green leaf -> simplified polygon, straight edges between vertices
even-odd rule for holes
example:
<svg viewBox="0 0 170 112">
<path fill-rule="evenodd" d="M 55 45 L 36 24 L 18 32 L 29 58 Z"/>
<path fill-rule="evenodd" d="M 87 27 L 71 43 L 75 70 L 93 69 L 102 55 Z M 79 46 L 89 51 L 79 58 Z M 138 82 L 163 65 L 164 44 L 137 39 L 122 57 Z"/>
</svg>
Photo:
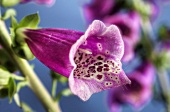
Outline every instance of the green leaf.
<svg viewBox="0 0 170 112">
<path fill-rule="evenodd" d="M 26 79 L 25 81 L 19 82 L 18 81 L 17 88 L 17 92 L 19 92 L 21 88 L 26 87 L 24 86 L 28 86 L 28 81 Z"/>
<path fill-rule="evenodd" d="M 21 105 L 21 106 L 23 110 L 23 112 L 34 112 L 31 107 L 29 107 L 26 103 L 22 102 Z"/>
<path fill-rule="evenodd" d="M 8 92 L 8 96 L 11 103 L 12 101 L 12 99 L 14 95 L 16 92 L 16 84 L 13 78 L 10 78 L 9 80 L 8 87 L 9 85 Z"/>
<path fill-rule="evenodd" d="M 11 26 L 14 30 L 18 25 L 18 23 L 15 17 L 13 16 L 11 16 Z"/>
<path fill-rule="evenodd" d="M 8 84 L 10 76 L 11 76 L 11 73 L 6 70 L 2 68 L 0 68 L 0 84 L 1 86 L 5 84 L 5 85 Z M 1 81 L 2 80 L 4 81 Z M 3 83 L 2 84 L 2 82 L 3 82 Z"/>
<path fill-rule="evenodd" d="M 26 28 L 34 29 L 37 28 L 40 21 L 40 19 L 38 13 L 34 13 L 36 14 L 33 14 L 26 16 L 21 20 L 19 24 L 17 22 L 15 18 L 13 17 L 11 17 L 11 23 L 12 21 L 10 32 L 11 30 L 12 44 L 12 48 L 15 53 L 20 57 L 25 59 L 30 60 L 34 59 L 34 56 L 25 41 L 26 36 L 23 34 L 25 33 L 23 33 Z"/>
<path fill-rule="evenodd" d="M 18 93 L 15 93 L 14 98 L 14 100 L 19 107 L 21 107 L 21 105 L 20 98 Z"/>
<path fill-rule="evenodd" d="M 34 13 L 36 14 L 32 14 L 25 17 L 21 20 L 18 27 L 24 27 L 33 28 L 37 28 L 38 24 L 39 24 L 40 20 L 38 13 Z"/>
</svg>

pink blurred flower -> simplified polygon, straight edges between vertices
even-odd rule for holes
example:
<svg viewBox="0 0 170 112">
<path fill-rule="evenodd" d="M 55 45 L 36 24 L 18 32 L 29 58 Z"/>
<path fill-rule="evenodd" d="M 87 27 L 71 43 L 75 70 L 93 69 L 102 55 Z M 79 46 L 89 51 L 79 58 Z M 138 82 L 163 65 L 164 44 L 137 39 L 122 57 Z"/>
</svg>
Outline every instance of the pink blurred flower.
<svg viewBox="0 0 170 112">
<path fill-rule="evenodd" d="M 145 104 L 151 100 L 152 96 L 152 87 L 154 80 L 155 75 L 155 71 L 153 65 L 149 62 L 144 62 L 141 66 L 131 73 L 129 75 L 129 79 L 130 79 L 132 83 L 129 85 L 127 85 L 125 90 L 122 90 L 122 88 L 116 88 L 109 91 L 108 98 L 108 104 L 110 111 L 111 112 L 117 112 L 121 110 L 121 105 L 126 103 L 131 104 L 134 108 L 138 109 L 142 108 Z"/>
<path fill-rule="evenodd" d="M 100 20 L 104 17 L 108 15 L 109 15 L 109 14 L 112 10 L 115 4 L 115 0 L 92 0 L 92 3 L 88 4 L 87 3 L 84 7 L 83 6 L 84 10 L 85 15 L 84 13 L 86 19 L 88 19 L 86 20 L 90 22 L 93 21 L 95 19 L 100 19 Z"/>
<path fill-rule="evenodd" d="M 124 43 L 126 47 L 125 47 L 125 51 L 122 61 L 127 62 L 131 60 L 133 58 L 134 54 L 134 48 L 139 41 L 140 39 L 140 15 L 139 17 L 138 13 L 134 12 L 130 12 L 128 13 L 120 13 L 110 16 L 105 17 L 104 22 L 107 24 L 115 24 L 120 30 L 123 37 Z"/>
</svg>

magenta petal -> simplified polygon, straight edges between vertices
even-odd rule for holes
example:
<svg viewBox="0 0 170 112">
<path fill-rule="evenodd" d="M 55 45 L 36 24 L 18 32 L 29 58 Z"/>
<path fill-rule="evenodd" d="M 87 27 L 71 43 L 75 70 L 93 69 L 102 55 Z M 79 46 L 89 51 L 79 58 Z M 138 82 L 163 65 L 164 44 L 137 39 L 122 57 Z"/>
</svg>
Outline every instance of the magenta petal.
<svg viewBox="0 0 170 112">
<path fill-rule="evenodd" d="M 122 66 L 120 61 L 123 55 L 124 49 L 124 44 L 121 36 L 119 31 L 117 27 L 113 25 L 107 27 L 100 21 L 95 20 L 91 25 L 90 25 L 85 34 L 85 37 L 87 37 L 86 41 L 81 45 L 75 55 L 74 60 L 77 66 L 76 67 L 72 73 L 69 78 L 69 84 L 71 89 L 74 94 L 78 95 L 81 99 L 85 101 L 89 99 L 90 96 L 94 93 L 114 87 L 120 86 L 126 84 L 130 84 L 130 80 L 127 77 L 122 69 Z"/>
<path fill-rule="evenodd" d="M 69 77 L 70 74 L 73 68 L 73 66 L 70 62 L 69 56 L 70 50 L 72 46 L 83 34 L 82 32 L 74 31 L 59 29 L 39 29 L 37 30 L 26 30 L 25 33 L 26 36 L 30 38 L 26 40 L 26 41 L 34 55 L 43 63 L 51 69 L 67 77 Z"/>
</svg>

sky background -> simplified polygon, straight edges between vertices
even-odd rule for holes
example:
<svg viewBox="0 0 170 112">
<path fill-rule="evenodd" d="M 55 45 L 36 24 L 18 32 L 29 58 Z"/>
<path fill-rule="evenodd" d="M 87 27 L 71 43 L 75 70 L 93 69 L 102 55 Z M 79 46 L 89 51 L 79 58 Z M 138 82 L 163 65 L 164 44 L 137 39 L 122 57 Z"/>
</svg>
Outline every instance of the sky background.
<svg viewBox="0 0 170 112">
<path fill-rule="evenodd" d="M 40 5 L 37 5 L 33 3 L 18 5 L 14 7 L 17 11 L 17 19 L 18 21 L 25 16 L 29 14 L 38 12 L 41 18 L 40 27 L 64 28 L 82 31 L 86 31 L 87 25 L 85 21 L 83 16 L 81 7 L 83 3 L 82 0 L 56 0 L 55 4 L 51 7 L 44 6 Z M 107 108 L 106 101 L 107 91 L 105 91 L 92 95 L 92 97 L 86 102 L 81 101 L 77 96 L 66 97 L 62 97 L 60 103 L 60 107 L 61 105 L 62 112 L 107 112 Z M 38 99 L 30 89 L 26 87 L 26 88 L 21 89 L 20 94 L 21 100 L 30 105 L 32 109 L 36 112 L 45 112 L 45 111 Z M 42 63 L 35 59 L 36 60 L 30 61 L 30 64 L 34 64 L 35 66 L 35 71 L 49 92 L 51 92 L 51 80 L 49 74 L 49 69 L 44 65 Z M 169 17 L 170 8 L 167 4 L 166 6 L 162 7 L 161 12 L 158 18 L 153 24 L 155 31 L 157 28 L 159 24 L 165 23 L 170 25 L 170 15 Z M 8 103 L 8 99 L 0 99 L 0 112 L 22 112 L 22 111 L 19 107 L 18 108 L 14 102 L 10 104 Z M 161 104 L 152 101 L 149 105 L 148 105 L 141 111 L 139 112 L 159 112 L 163 111 L 163 107 Z M 130 107 L 126 106 L 123 110 L 123 112 L 128 112 L 133 110 Z M 58 90 L 60 90 L 68 85 L 63 85 L 59 84 Z M 129 68 L 129 67 L 125 65 L 125 71 L 131 68 Z M 8 27 L 9 25 L 9 21 L 7 21 Z"/>
</svg>

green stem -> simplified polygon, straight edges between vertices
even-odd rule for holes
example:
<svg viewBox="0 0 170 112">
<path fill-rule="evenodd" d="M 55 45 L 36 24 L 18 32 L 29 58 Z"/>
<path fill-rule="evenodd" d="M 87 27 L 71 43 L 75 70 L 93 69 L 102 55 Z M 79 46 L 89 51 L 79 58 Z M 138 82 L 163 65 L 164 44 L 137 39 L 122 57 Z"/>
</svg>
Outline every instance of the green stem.
<svg viewBox="0 0 170 112">
<path fill-rule="evenodd" d="M 0 42 L 4 49 L 5 49 L 9 56 L 17 66 L 20 71 L 27 79 L 29 83 L 30 87 L 34 92 L 40 100 L 46 109 L 47 110 L 51 112 L 60 112 L 60 109 L 57 102 L 54 102 L 52 98 L 49 94 L 46 89 L 43 85 L 26 60 L 20 58 L 16 55 L 15 54 L 11 48 L 11 40 L 8 32 L 5 25 L 4 21 L 0 20 Z"/>
<path fill-rule="evenodd" d="M 55 98 L 56 94 L 57 85 L 57 81 L 58 80 L 54 79 L 52 81 L 52 97 Z"/>
<path fill-rule="evenodd" d="M 168 75 L 166 70 L 164 69 L 159 69 L 158 72 L 158 77 L 160 84 L 161 89 L 164 100 L 165 98 L 167 112 L 170 112 L 170 90 L 169 86 L 170 84 Z"/>
<path fill-rule="evenodd" d="M 170 112 L 170 84 L 168 75 L 166 69 L 162 68 L 157 68 L 158 72 L 157 70 L 158 74 L 157 72 L 159 82 L 160 82 L 161 91 L 164 99 L 165 99 L 167 112 Z M 143 21 L 142 28 L 144 32 L 145 33 L 149 34 L 151 32 L 152 34 L 152 30 L 153 31 L 149 20 L 145 20 L 147 21 Z M 152 44 L 147 44 L 149 45 L 145 47 L 149 50 L 150 50 L 151 54 L 150 55 L 150 59 L 153 60 L 155 56 L 155 54 L 153 52 L 152 46 L 148 46 Z M 150 39 L 146 38 L 145 36 L 145 39 L 148 39 L 147 43 L 148 42 L 150 43 L 153 42 L 148 40 Z"/>
</svg>

